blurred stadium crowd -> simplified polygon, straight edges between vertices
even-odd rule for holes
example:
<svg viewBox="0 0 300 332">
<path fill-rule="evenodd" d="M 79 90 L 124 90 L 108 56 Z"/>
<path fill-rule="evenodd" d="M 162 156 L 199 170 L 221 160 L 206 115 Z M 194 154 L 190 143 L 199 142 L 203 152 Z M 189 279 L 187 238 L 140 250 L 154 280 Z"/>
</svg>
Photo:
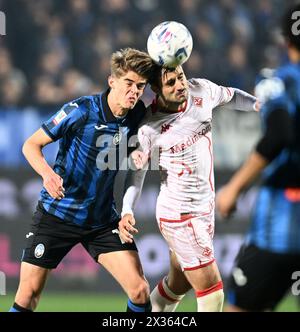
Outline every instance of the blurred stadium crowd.
<svg viewBox="0 0 300 332">
<path fill-rule="evenodd" d="M 0 37 L 0 104 L 2 108 L 31 105 L 40 106 L 50 106 L 59 105 L 78 96 L 97 92 L 106 86 L 111 52 L 120 48 L 129 46 L 145 50 L 147 37 L 152 28 L 161 21 L 174 20 L 182 22 L 190 29 L 194 39 L 194 48 L 191 58 L 184 66 L 189 77 L 205 77 L 219 83 L 251 91 L 257 71 L 264 66 L 275 66 L 283 59 L 280 35 L 277 26 L 280 15 L 290 1 L 268 0 L 241 1 L 237 0 L 170 0 L 166 1 L 150 0 L 0 0 L 0 10 L 6 14 L 6 36 Z"/>
</svg>

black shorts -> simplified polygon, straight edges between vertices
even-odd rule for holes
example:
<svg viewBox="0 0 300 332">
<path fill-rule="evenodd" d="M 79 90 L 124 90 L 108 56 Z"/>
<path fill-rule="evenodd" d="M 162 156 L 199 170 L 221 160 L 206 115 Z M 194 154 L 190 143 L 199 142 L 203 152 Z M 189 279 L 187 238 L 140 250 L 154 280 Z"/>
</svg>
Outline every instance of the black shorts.
<svg viewBox="0 0 300 332">
<path fill-rule="evenodd" d="M 253 245 L 248 245 L 241 248 L 237 258 L 226 288 L 227 298 L 227 302 L 248 311 L 256 311 L 273 310 L 284 296 L 287 291 L 291 291 L 292 285 L 295 281 L 292 277 L 293 272 L 300 271 L 300 254 L 283 254 L 273 253 L 259 248 Z"/>
<path fill-rule="evenodd" d="M 138 251 L 135 243 L 126 243 L 122 244 L 118 232 L 118 224 L 113 224 L 103 228 L 93 229 L 85 229 L 75 225 L 67 224 L 62 220 L 48 213 L 44 210 L 38 207 L 33 217 L 33 222 L 29 231 L 26 237 L 27 239 L 26 246 L 23 252 L 22 261 L 45 268 L 51 269 L 56 268 L 63 258 L 76 244 L 80 243 L 97 263 L 99 254 L 117 251 L 130 250 Z"/>
</svg>

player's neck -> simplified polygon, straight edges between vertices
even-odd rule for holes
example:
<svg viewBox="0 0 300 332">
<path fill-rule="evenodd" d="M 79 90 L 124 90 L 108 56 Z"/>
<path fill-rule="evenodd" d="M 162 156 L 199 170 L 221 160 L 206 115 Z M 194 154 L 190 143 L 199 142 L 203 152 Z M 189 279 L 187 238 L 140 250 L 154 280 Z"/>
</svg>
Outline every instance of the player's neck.
<svg viewBox="0 0 300 332">
<path fill-rule="evenodd" d="M 157 106 L 158 110 L 163 112 L 172 113 L 182 112 L 186 109 L 187 101 L 184 101 L 183 103 L 167 102 L 160 97 L 158 98 L 157 99 Z"/>
<path fill-rule="evenodd" d="M 288 53 L 290 61 L 293 63 L 298 64 L 300 61 L 300 51 L 296 48 L 294 46 L 290 46 L 288 49 Z"/>
<path fill-rule="evenodd" d="M 120 118 L 125 117 L 129 110 L 127 109 L 122 108 L 120 104 L 117 102 L 117 98 L 114 97 L 116 96 L 113 96 L 111 92 L 110 92 L 107 97 L 107 102 L 110 109 L 112 113 L 116 118 Z"/>
</svg>

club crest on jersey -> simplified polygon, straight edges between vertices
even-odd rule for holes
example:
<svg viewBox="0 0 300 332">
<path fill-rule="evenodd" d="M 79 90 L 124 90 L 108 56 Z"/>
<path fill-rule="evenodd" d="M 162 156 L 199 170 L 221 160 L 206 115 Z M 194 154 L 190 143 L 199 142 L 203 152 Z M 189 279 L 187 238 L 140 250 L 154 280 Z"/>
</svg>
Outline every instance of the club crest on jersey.
<svg viewBox="0 0 300 332">
<path fill-rule="evenodd" d="M 199 97 L 193 97 L 193 104 L 198 107 L 202 107 L 203 105 L 203 98 Z"/>
<path fill-rule="evenodd" d="M 212 252 L 212 250 L 210 248 L 206 247 L 205 247 L 202 253 L 204 256 L 209 257 L 211 256 Z"/>
<path fill-rule="evenodd" d="M 115 134 L 113 138 L 113 143 L 114 145 L 118 145 L 120 142 L 122 138 L 122 134 L 119 132 Z"/>
<path fill-rule="evenodd" d="M 37 245 L 35 249 L 34 254 L 36 258 L 41 258 L 43 255 L 45 251 L 45 246 L 41 243 Z"/>
<path fill-rule="evenodd" d="M 67 115 L 64 110 L 61 110 L 55 117 L 53 120 L 53 122 L 56 126 L 57 125 L 66 117 L 67 117 Z"/>
</svg>

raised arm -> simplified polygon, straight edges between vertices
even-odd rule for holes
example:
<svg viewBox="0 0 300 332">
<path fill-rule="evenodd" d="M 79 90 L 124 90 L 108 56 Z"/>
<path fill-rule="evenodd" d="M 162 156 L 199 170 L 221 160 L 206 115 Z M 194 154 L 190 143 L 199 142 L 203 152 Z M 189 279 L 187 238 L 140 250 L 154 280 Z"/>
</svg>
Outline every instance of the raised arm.
<svg viewBox="0 0 300 332">
<path fill-rule="evenodd" d="M 257 98 L 246 92 L 242 90 L 234 88 L 230 88 L 233 92 L 233 96 L 231 100 L 227 103 L 225 107 L 229 109 L 244 111 L 259 111 L 259 107 L 258 105 Z"/>
<path fill-rule="evenodd" d="M 222 109 L 231 109 L 245 111 L 259 111 L 259 106 L 257 100 L 257 98 L 250 94 L 242 90 L 235 88 L 221 86 L 214 83 L 208 80 L 204 80 L 204 82 L 209 89 L 211 94 L 211 97 L 214 103 L 214 108 L 222 107 Z"/>
</svg>

